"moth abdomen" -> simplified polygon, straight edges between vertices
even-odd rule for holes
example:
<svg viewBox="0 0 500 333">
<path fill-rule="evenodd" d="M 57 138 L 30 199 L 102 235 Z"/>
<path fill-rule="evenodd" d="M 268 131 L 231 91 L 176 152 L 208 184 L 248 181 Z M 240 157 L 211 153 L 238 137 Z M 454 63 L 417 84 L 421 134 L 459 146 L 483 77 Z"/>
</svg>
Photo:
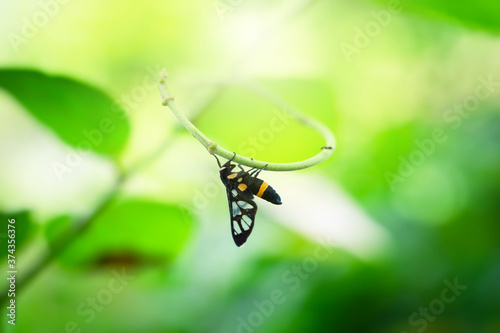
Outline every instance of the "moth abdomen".
<svg viewBox="0 0 500 333">
<path fill-rule="evenodd" d="M 277 193 L 269 184 L 262 180 L 258 178 L 254 178 L 251 183 L 250 186 L 251 191 L 254 195 L 267 201 L 278 205 L 282 204 L 280 196 Z"/>
</svg>

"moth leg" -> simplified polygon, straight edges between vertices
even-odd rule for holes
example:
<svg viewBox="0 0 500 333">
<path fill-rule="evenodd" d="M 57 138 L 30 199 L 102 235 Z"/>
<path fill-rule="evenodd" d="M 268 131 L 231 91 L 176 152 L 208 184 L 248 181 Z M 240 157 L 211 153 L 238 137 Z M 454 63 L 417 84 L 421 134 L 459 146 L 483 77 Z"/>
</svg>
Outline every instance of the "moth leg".
<svg viewBox="0 0 500 333">
<path fill-rule="evenodd" d="M 242 165 L 238 165 L 238 167 L 243 171 L 241 172 L 245 172 L 248 173 L 251 178 L 252 174 L 256 172 L 257 170 L 258 172 L 258 169 L 254 167 L 255 168 L 252 168 L 247 171 L 244 170 L 241 166 Z"/>
<path fill-rule="evenodd" d="M 251 173 L 250 176 L 257 177 L 260 173 L 260 172 L 266 168 L 268 164 L 266 164 L 263 168 L 259 169 L 256 170 Z"/>
</svg>

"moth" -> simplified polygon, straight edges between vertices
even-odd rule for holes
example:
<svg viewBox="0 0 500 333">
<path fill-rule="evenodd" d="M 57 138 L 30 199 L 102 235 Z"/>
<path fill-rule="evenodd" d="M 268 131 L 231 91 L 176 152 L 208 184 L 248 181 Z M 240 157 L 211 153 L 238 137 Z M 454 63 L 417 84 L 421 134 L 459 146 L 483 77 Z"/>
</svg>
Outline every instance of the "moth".
<svg viewBox="0 0 500 333">
<path fill-rule="evenodd" d="M 220 162 L 216 156 L 214 155 L 220 168 L 220 177 L 226 189 L 228 199 L 232 234 L 235 244 L 239 247 L 243 245 L 253 230 L 255 217 L 257 210 L 257 204 L 253 201 L 254 195 L 267 201 L 277 205 L 282 205 L 281 198 L 271 186 L 261 179 L 257 178 L 259 174 L 265 167 L 261 169 L 253 168 L 246 171 L 239 165 L 231 163 L 237 154 L 234 152 L 234 156 L 223 165 Z M 234 171 L 237 166 L 241 171 Z"/>
</svg>

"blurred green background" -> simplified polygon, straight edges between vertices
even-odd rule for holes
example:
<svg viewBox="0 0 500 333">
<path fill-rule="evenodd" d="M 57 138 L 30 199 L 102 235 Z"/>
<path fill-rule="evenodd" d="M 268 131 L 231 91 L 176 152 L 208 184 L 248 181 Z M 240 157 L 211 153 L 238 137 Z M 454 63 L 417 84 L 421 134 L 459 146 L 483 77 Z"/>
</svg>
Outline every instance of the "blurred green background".
<svg viewBox="0 0 500 333">
<path fill-rule="evenodd" d="M 5 254 L 0 264 L 7 277 L 7 220 L 16 219 L 16 326 L 7 324 L 6 303 L 2 303 L 2 332 L 241 332 L 429 332 L 500 332 L 500 129 L 500 2 L 491 0 L 469 3 L 444 0 L 343 1 L 126 1 L 26 0 L 0 3 L 0 179 L 1 243 Z M 277 106 L 232 83 L 241 79 L 258 83 L 333 129 L 339 145 L 331 159 L 310 169 L 289 173 L 264 172 L 260 175 L 280 193 L 284 205 L 274 206 L 260 200 L 254 231 L 245 246 L 237 249 L 231 237 L 226 195 L 213 157 L 179 125 L 167 107 L 162 107 L 156 81 L 161 67 L 169 69 L 168 85 L 178 105 L 204 133 L 228 149 L 263 161 L 294 162 L 315 155 L 323 144 L 320 135 L 283 116 Z M 5 278 L 0 299 L 8 302 Z"/>
</svg>

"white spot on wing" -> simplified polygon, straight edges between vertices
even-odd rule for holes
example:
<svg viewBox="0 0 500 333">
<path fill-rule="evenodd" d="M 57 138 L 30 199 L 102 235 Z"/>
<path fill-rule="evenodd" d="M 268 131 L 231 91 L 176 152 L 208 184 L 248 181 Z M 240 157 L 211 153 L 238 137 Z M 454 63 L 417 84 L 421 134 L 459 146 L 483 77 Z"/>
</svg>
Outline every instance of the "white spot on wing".
<svg viewBox="0 0 500 333">
<path fill-rule="evenodd" d="M 236 202 L 233 201 L 232 203 L 232 207 L 233 215 L 241 215 L 241 211 Z"/>
<path fill-rule="evenodd" d="M 253 206 L 248 203 L 244 201 L 238 201 L 237 203 L 240 208 L 245 209 L 251 209 L 252 207 Z"/>
<path fill-rule="evenodd" d="M 242 218 L 242 220 L 248 224 L 249 225 L 250 225 L 252 221 L 251 222 L 251 218 L 246 215 L 243 215 Z"/>
<path fill-rule="evenodd" d="M 237 234 L 241 234 L 242 232 L 242 231 L 239 226 L 237 222 L 234 219 L 233 221 L 233 229 L 236 233 Z"/>
<path fill-rule="evenodd" d="M 250 223 L 245 223 L 245 221 L 243 221 L 242 226 L 242 228 L 246 231 L 248 231 L 250 228 Z M 244 214 L 243 217 L 246 217 Z"/>
<path fill-rule="evenodd" d="M 234 197 L 236 197 L 238 194 L 237 190 L 233 189 L 231 192 Z"/>
</svg>

